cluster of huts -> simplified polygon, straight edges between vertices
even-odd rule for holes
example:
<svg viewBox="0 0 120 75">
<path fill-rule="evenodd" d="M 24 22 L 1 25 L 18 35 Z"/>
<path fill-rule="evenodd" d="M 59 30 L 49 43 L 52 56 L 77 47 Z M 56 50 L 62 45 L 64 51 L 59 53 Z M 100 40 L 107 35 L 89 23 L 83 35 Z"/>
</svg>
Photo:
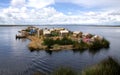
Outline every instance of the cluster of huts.
<svg viewBox="0 0 120 75">
<path fill-rule="evenodd" d="M 46 36 L 48 36 L 55 35 L 55 34 L 59 36 L 67 36 L 69 34 L 69 30 L 68 30 L 64 28 L 56 28 L 48 29 L 46 28 L 41 31 L 43 31 L 43 35 Z"/>
<path fill-rule="evenodd" d="M 101 40 L 99 41 L 103 40 L 103 37 L 102 36 L 94 35 L 89 33 L 85 33 L 77 31 L 73 32 L 73 35 L 74 37 L 79 39 L 79 41 L 82 41 L 86 43 L 90 43 L 96 41 L 97 40 Z"/>
<path fill-rule="evenodd" d="M 68 30 L 64 28 L 50 28 L 52 29 L 45 28 L 41 29 L 34 27 L 29 27 L 25 30 L 28 31 L 29 35 L 32 35 L 36 34 L 40 36 L 42 35 L 48 37 L 52 36 L 53 34 L 57 34 L 59 36 L 65 36 L 69 34 L 69 30 Z"/>
<path fill-rule="evenodd" d="M 96 40 L 96 39 L 101 40 L 104 38 L 102 36 L 94 35 L 93 35 L 89 33 L 85 33 L 77 31 L 71 31 L 67 29 L 63 28 L 55 28 L 47 29 L 49 28 L 40 29 L 32 26 L 30 27 L 26 28 L 28 29 L 22 30 L 22 34 L 26 33 L 23 31 L 27 31 L 28 33 L 28 35 L 34 35 L 35 34 L 39 36 L 37 37 L 41 36 L 45 36 L 48 37 L 56 35 L 54 36 L 66 36 L 70 35 L 71 37 L 76 38 L 85 42 L 92 42 Z"/>
</svg>

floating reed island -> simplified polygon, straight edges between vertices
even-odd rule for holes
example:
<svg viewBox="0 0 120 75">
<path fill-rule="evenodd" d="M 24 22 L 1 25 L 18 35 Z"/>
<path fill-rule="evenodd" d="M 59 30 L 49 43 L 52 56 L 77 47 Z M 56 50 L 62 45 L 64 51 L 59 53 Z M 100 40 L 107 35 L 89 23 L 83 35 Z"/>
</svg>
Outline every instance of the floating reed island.
<svg viewBox="0 0 120 75">
<path fill-rule="evenodd" d="M 45 28 L 41 29 L 36 27 L 30 26 L 32 27 L 27 27 L 26 29 L 19 31 L 20 34 L 21 32 L 20 37 L 23 36 L 28 39 L 31 40 L 31 41 L 28 46 L 30 50 L 87 50 L 85 49 L 92 50 L 98 50 L 104 48 L 109 48 L 110 43 L 109 42 L 109 41 L 105 39 L 105 38 L 101 36 L 88 33 L 84 33 L 79 31 L 71 31 L 67 29 L 63 28 L 50 28 L 52 29 Z"/>
</svg>

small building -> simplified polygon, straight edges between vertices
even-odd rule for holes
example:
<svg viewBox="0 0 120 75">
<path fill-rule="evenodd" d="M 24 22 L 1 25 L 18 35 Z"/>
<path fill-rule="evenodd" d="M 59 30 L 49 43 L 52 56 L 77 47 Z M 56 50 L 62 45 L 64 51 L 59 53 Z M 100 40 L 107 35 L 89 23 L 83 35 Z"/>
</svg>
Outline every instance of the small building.
<svg viewBox="0 0 120 75">
<path fill-rule="evenodd" d="M 46 36 L 50 36 L 51 34 L 52 33 L 48 30 L 47 29 L 43 30 L 43 35 Z"/>
<path fill-rule="evenodd" d="M 57 31 L 65 30 L 65 28 L 55 28 L 56 32 Z"/>
<path fill-rule="evenodd" d="M 50 30 L 50 32 L 51 32 L 56 30 L 53 28 L 48 30 Z"/>
<path fill-rule="evenodd" d="M 37 29 L 37 34 L 39 38 L 42 34 L 43 36 L 43 29 Z"/>
<path fill-rule="evenodd" d="M 83 38 L 83 42 L 88 43 L 92 42 L 91 41 L 91 39 L 89 38 Z"/>
<path fill-rule="evenodd" d="M 67 36 L 69 33 L 69 31 L 65 29 L 66 30 L 61 30 L 60 33 L 61 36 Z"/>
<path fill-rule="evenodd" d="M 83 34 L 82 35 L 82 36 L 87 38 L 91 38 L 93 36 L 89 33 L 85 33 Z"/>
<path fill-rule="evenodd" d="M 36 33 L 37 31 L 35 27 L 29 27 L 29 34 L 31 35 Z"/>
<path fill-rule="evenodd" d="M 73 36 L 79 38 L 77 37 L 82 37 L 82 32 L 76 31 L 74 33 L 73 31 Z"/>
<path fill-rule="evenodd" d="M 43 35 L 43 30 L 41 28 L 39 31 L 39 35 Z"/>
<path fill-rule="evenodd" d="M 102 36 L 94 35 L 91 39 L 95 41 L 96 40 L 103 40 L 103 37 Z"/>
</svg>

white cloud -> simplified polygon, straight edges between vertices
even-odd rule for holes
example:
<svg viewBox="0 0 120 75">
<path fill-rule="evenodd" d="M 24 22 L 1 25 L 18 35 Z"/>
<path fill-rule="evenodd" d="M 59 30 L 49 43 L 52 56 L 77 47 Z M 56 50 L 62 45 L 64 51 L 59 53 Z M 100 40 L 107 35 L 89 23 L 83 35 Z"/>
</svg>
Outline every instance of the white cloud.
<svg viewBox="0 0 120 75">
<path fill-rule="evenodd" d="M 120 9 L 107 9 L 99 11 L 88 11 L 80 12 L 80 14 L 72 15 L 74 14 L 71 14 L 75 12 L 68 12 L 68 15 L 65 14 L 56 10 L 54 7 L 50 7 L 49 5 L 54 4 L 54 0 L 27 0 L 29 1 L 23 0 L 12 0 L 11 2 L 11 6 L 7 7 L 9 8 L 4 8 L 0 10 L 0 23 L 3 24 L 120 24 Z M 86 1 L 80 0 L 71 0 L 70 2 L 77 4 L 86 5 L 87 5 L 92 7 L 98 4 L 99 5 L 101 4 L 102 6 L 103 0 L 97 2 L 96 0 L 94 4 L 94 2 L 89 4 L 85 3 Z M 68 0 L 63 0 L 65 1 L 61 0 L 61 1 L 59 0 L 59 2 L 64 2 L 68 2 Z M 112 0 L 111 0 L 109 0 L 110 2 L 107 4 L 108 6 L 111 1 L 112 2 Z M 88 0 L 88 1 L 92 1 L 93 0 Z M 28 8 L 31 7 L 33 8 Z M 107 2 L 108 0 L 106 0 Z M 113 0 L 115 1 L 117 0 Z M 57 0 L 56 1 L 58 2 Z M 113 3 L 114 5 L 114 2 Z"/>
<path fill-rule="evenodd" d="M 77 4 L 77 5 L 89 8 L 101 7 L 106 8 L 115 8 L 113 7 L 117 8 L 115 7 L 119 8 L 120 6 L 120 0 L 55 0 L 55 2 L 64 2 L 62 3 L 66 2 L 64 3 L 70 3 Z"/>
<path fill-rule="evenodd" d="M 23 6 L 37 8 L 42 8 L 52 4 L 54 4 L 54 0 L 11 0 L 11 6 L 16 7 L 22 7 Z"/>
<path fill-rule="evenodd" d="M 11 0 L 11 6 L 16 7 L 20 7 L 25 5 L 26 0 Z"/>
<path fill-rule="evenodd" d="M 82 12 L 78 15 L 71 15 L 73 14 L 66 15 L 63 13 L 57 11 L 52 7 L 46 7 L 39 9 L 30 9 L 26 7 L 17 8 L 15 7 L 11 7 L 1 10 L 2 14 L 1 12 L 0 17 L 1 23 L 20 24 L 113 24 L 118 23 L 116 24 L 120 23 L 120 13 L 119 13 L 120 11 L 113 10 L 107 11 L 109 10 L 103 11 L 101 11 L 97 12 L 99 11 L 93 12 L 94 11 L 86 12 Z"/>
<path fill-rule="evenodd" d="M 88 8 L 96 8 L 96 7 L 104 9 L 105 8 L 113 8 L 111 9 L 115 8 L 119 8 L 120 6 L 120 0 L 11 0 L 11 5 L 15 7 L 17 6 L 18 7 L 24 6 L 36 8 L 42 8 L 48 6 L 52 4 L 54 4 L 58 2 L 59 3 L 71 3 L 81 6 Z"/>
<path fill-rule="evenodd" d="M 30 7 L 38 8 L 42 8 L 47 6 L 51 4 L 54 4 L 54 0 L 28 0 L 27 6 Z"/>
</svg>

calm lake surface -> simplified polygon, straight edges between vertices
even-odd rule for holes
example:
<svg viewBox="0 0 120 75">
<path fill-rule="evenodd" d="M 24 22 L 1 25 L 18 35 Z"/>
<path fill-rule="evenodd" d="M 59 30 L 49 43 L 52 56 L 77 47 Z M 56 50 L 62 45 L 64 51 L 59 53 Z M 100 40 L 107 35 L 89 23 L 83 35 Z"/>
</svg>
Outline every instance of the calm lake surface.
<svg viewBox="0 0 120 75">
<path fill-rule="evenodd" d="M 120 27 L 105 27 L 81 26 L 39 26 L 39 28 L 43 28 L 48 27 L 46 28 L 59 27 L 63 27 L 68 29 L 72 31 L 77 31 L 88 32 L 93 34 L 97 34 L 103 36 L 110 41 L 110 48 L 108 49 L 102 49 L 97 52 L 91 52 L 87 50 L 85 51 L 78 51 L 66 50 L 54 52 L 46 51 L 37 51 L 31 52 L 27 47 L 29 40 L 25 39 L 21 39 L 21 40 L 15 38 L 15 36 L 18 32 L 18 31 L 27 27 L 23 26 L 20 26 L 22 27 L 17 26 L 15 27 L 0 27 L 0 75 L 33 75 L 34 72 L 39 71 L 48 74 L 59 67 L 62 66 L 70 67 L 77 71 L 80 71 L 99 62 L 108 57 L 111 56 L 115 59 L 120 63 Z"/>
</svg>

